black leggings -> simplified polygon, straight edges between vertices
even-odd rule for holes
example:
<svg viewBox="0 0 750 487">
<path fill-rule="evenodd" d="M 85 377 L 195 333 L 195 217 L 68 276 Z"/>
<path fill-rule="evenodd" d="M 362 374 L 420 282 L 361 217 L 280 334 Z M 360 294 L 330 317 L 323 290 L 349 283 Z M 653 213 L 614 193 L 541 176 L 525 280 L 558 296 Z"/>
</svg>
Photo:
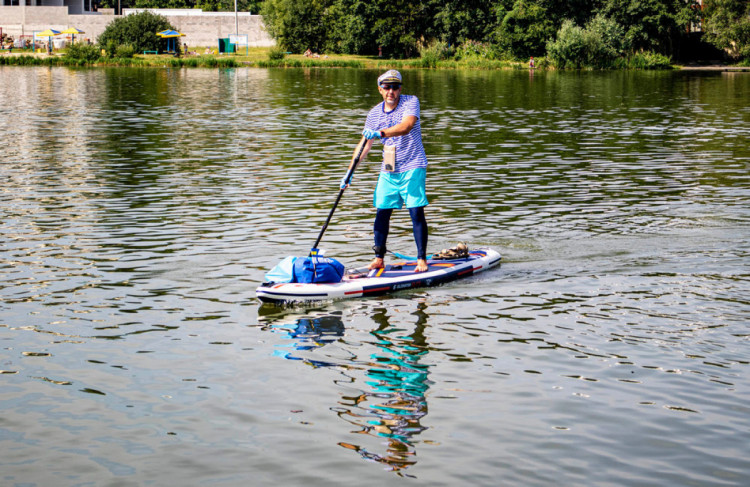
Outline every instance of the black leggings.
<svg viewBox="0 0 750 487">
<path fill-rule="evenodd" d="M 414 237 L 417 247 L 418 259 L 426 259 L 426 252 L 428 237 L 428 228 L 424 212 L 424 207 L 408 208 L 412 220 Z M 386 241 L 388 236 L 390 219 L 393 209 L 378 209 L 374 224 L 374 238 L 376 257 L 384 258 L 386 250 Z"/>
</svg>

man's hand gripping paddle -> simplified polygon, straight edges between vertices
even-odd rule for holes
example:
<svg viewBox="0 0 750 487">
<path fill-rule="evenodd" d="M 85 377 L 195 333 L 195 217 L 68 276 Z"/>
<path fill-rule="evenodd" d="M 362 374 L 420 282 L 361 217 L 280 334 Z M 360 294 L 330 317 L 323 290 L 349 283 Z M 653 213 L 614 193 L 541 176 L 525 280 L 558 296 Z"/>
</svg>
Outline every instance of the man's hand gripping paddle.
<svg viewBox="0 0 750 487">
<path fill-rule="evenodd" d="M 333 206 L 319 234 L 315 243 L 310 252 L 310 256 L 316 256 L 318 252 L 318 246 L 327 228 L 343 194 L 350 182 L 356 169 L 365 146 L 367 142 L 367 139 L 363 137 L 360 142 L 359 149 L 356 156 L 342 181 L 342 186 Z"/>
</svg>

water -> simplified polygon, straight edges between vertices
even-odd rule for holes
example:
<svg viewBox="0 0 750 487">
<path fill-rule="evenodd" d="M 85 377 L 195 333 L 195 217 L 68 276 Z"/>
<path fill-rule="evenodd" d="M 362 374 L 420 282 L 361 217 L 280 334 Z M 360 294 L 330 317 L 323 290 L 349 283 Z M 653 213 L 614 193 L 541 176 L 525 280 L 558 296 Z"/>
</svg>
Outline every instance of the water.
<svg viewBox="0 0 750 487">
<path fill-rule="evenodd" d="M 496 248 L 505 256 L 501 268 L 450 285 L 384 297 L 285 309 L 258 305 L 253 289 L 284 255 L 305 255 L 329 212 L 368 109 L 378 101 L 374 72 L 362 70 L 221 70 L 0 68 L 1 117 L 0 330 L 0 477 L 2 485 L 383 485 L 746 485 L 750 474 L 749 338 L 750 254 L 750 78 L 747 74 L 649 73 L 405 72 L 405 92 L 420 96 L 426 149 L 431 163 L 428 176 L 430 252 L 464 241 Z M 370 258 L 374 163 L 361 166 L 321 245 L 346 264 L 358 264 Z M 395 213 L 389 247 L 404 253 L 414 253 L 408 213 Z"/>
</svg>

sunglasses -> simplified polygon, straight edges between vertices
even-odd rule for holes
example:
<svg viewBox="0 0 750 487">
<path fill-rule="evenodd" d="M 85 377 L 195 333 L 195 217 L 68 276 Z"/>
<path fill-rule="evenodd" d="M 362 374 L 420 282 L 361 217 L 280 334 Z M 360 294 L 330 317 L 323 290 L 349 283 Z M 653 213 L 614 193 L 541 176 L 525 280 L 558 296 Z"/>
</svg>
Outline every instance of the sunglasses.
<svg viewBox="0 0 750 487">
<path fill-rule="evenodd" d="M 402 85 L 398 84 L 380 84 L 381 88 L 386 91 L 392 90 L 396 91 L 400 89 Z"/>
</svg>

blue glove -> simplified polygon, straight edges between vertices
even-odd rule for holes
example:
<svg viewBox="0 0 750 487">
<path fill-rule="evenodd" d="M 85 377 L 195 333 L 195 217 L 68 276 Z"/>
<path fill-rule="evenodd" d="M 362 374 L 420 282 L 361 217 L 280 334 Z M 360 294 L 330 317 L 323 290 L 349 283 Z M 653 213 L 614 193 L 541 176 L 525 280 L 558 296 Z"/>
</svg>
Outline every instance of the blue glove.
<svg viewBox="0 0 750 487">
<path fill-rule="evenodd" d="M 382 137 L 380 135 L 380 131 L 378 131 L 370 129 L 364 129 L 362 133 L 362 134 L 365 138 L 369 140 Z"/>
<path fill-rule="evenodd" d="M 347 185 L 346 179 L 346 175 L 344 175 L 341 180 L 340 185 L 340 189 L 345 189 Z M 350 179 L 349 183 L 350 185 L 353 181 L 353 174 L 352 177 Z"/>
</svg>

